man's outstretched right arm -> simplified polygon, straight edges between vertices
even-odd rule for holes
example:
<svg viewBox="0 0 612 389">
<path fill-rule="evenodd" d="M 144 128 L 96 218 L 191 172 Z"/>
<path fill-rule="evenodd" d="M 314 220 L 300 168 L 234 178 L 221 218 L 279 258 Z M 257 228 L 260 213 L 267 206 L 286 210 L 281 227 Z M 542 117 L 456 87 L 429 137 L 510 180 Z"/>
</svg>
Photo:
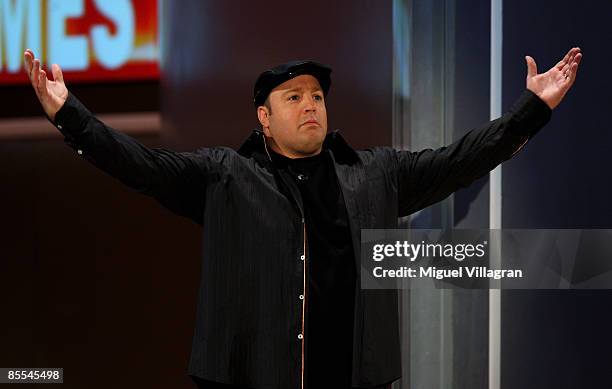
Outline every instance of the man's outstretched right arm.
<svg viewBox="0 0 612 389">
<path fill-rule="evenodd" d="M 26 71 L 30 76 L 31 83 L 48 118 L 65 137 L 65 142 L 85 159 L 132 189 L 155 198 L 166 207 L 177 214 L 187 217 L 202 225 L 202 219 L 207 179 L 216 167 L 215 160 L 223 160 L 222 150 L 212 149 L 203 149 L 193 153 L 179 153 L 160 148 L 154 149 L 147 148 L 136 140 L 107 126 L 93 115 L 78 99 L 68 92 L 63 80 L 63 76 L 58 65 L 52 65 L 54 80 L 49 80 L 32 52 L 28 50 L 24 54 Z"/>
</svg>

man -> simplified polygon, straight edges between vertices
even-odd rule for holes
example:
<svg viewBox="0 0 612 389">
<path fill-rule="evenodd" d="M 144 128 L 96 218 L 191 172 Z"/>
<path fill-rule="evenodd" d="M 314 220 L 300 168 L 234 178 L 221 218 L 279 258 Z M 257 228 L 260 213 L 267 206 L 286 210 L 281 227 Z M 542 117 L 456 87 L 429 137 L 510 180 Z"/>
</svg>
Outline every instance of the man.
<svg viewBox="0 0 612 389">
<path fill-rule="evenodd" d="M 459 188 L 466 186 L 518 152 L 547 121 L 574 82 L 582 55 L 579 48 L 572 48 L 558 64 L 545 73 L 538 74 L 534 59 L 526 57 L 528 72 L 525 92 L 505 115 L 474 130 L 446 148 L 418 152 L 398 151 L 385 147 L 354 151 L 337 132 L 328 133 L 325 100 L 331 84 L 330 68 L 311 61 L 293 61 L 263 72 L 255 83 L 253 100 L 262 130 L 254 130 L 238 151 L 223 147 L 202 148 L 190 153 L 148 148 L 97 120 L 66 88 L 60 67 L 52 65 L 54 81 L 50 81 L 31 51 L 25 53 L 25 67 L 45 113 L 79 155 L 133 189 L 156 198 L 163 206 L 204 226 L 202 274 L 189 374 L 200 387 L 285 388 L 384 388 L 400 376 L 400 360 L 397 295 L 395 290 L 361 290 L 359 281 L 360 235 L 361 228 L 397 228 L 397 217 L 407 215 L 443 199 Z"/>
</svg>

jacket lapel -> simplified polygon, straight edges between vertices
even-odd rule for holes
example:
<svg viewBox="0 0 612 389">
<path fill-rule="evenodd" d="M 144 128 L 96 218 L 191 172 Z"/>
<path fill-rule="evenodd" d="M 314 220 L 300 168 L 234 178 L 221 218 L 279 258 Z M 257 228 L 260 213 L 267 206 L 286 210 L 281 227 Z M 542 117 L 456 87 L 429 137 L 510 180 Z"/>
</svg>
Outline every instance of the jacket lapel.
<svg viewBox="0 0 612 389">
<path fill-rule="evenodd" d="M 355 264 L 359 283 L 361 268 L 361 229 L 370 225 L 369 218 L 371 213 L 368 208 L 369 197 L 365 170 L 357 152 L 347 143 L 338 130 L 334 130 L 326 135 L 323 145 L 323 150 L 329 150 L 334 163 L 335 171 L 344 200 L 347 212 L 355 256 Z M 272 164 L 265 149 L 263 132 L 255 128 L 238 150 L 239 155 L 253 158 L 264 167 L 271 168 Z M 292 193 L 300 208 L 301 196 Z M 289 188 L 293 188 L 290 183 L 286 183 Z"/>
</svg>

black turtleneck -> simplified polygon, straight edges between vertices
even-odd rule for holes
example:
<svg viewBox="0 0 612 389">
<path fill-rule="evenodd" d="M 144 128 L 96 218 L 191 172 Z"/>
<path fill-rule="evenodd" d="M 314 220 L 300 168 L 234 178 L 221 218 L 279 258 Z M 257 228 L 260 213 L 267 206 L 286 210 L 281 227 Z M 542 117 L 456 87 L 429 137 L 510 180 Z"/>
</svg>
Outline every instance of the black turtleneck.
<svg viewBox="0 0 612 389">
<path fill-rule="evenodd" d="M 349 389 L 351 385 L 352 348 L 354 299 L 356 276 L 354 253 L 352 245 L 345 203 L 337 180 L 333 163 L 328 151 L 324 150 L 316 156 L 293 159 L 277 154 L 270 150 L 270 155 L 276 167 L 287 171 L 294 179 L 300 191 L 304 207 L 308 248 L 308 268 L 306 354 L 306 365 L 307 383 L 309 388 L 331 387 Z"/>
</svg>

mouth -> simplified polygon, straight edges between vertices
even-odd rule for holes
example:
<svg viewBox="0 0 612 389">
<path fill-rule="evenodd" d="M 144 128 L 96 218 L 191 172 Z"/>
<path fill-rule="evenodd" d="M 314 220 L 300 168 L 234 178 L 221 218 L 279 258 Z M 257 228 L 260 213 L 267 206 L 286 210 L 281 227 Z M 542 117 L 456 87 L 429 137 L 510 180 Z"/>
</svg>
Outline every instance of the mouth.
<svg viewBox="0 0 612 389">
<path fill-rule="evenodd" d="M 313 119 L 306 121 L 301 124 L 301 126 L 310 125 L 319 125 L 318 121 L 317 121 Z"/>
</svg>

